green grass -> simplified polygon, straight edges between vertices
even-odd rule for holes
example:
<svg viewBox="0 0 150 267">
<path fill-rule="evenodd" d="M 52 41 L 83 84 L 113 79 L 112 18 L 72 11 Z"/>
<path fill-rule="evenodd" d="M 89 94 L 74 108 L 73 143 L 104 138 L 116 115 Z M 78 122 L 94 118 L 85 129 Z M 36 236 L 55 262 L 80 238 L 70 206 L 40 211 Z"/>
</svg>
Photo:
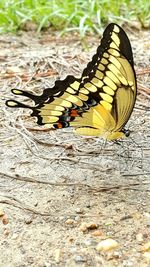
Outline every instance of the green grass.
<svg viewBox="0 0 150 267">
<path fill-rule="evenodd" d="M 100 32 L 102 26 L 106 23 L 111 22 L 115 22 L 120 23 L 128 21 L 136 20 L 140 21 L 142 25 L 150 27 L 150 1 L 148 0 L 79 0 L 17 0 L 0 0 L 0 32 L 9 32 L 7 31 L 15 32 L 23 28 L 23 26 L 26 22 L 31 21 L 37 26 L 37 31 L 40 31 L 45 28 L 50 27 L 55 30 L 59 30 L 63 33 L 70 31 L 78 31 L 82 37 L 88 32 L 92 33 L 96 32 Z"/>
</svg>

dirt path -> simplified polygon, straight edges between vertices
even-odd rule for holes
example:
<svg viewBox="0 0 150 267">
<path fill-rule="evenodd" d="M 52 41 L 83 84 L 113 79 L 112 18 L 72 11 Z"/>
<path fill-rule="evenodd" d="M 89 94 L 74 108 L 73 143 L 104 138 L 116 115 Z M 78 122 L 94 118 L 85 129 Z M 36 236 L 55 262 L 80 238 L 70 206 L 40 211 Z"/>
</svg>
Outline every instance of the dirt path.
<svg viewBox="0 0 150 267">
<path fill-rule="evenodd" d="M 109 143 L 105 144 L 98 139 L 76 137 L 70 129 L 51 131 L 44 131 L 35 124 L 34 120 L 29 117 L 27 111 L 19 110 L 11 110 L 5 107 L 4 101 L 11 96 L 10 89 L 21 86 L 38 93 L 47 86 L 52 86 L 57 76 L 63 78 L 68 74 L 78 75 L 94 53 L 99 42 L 98 39 L 88 38 L 89 51 L 84 51 L 76 36 L 65 39 L 52 37 L 46 35 L 38 37 L 29 33 L 17 37 L 6 35 L 0 37 L 1 83 L 0 118 L 1 129 L 0 134 L 0 253 L 0 267 L 21 267 L 30 266 L 34 267 L 65 266 L 69 267 L 78 266 L 84 267 L 89 266 L 116 267 L 145 267 L 150 266 L 150 221 L 150 133 L 150 112 L 142 110 L 135 109 L 129 123 L 129 128 L 133 131 L 128 139 L 119 144 Z M 148 66 L 149 52 L 150 48 L 149 36 L 147 32 L 141 32 L 139 40 L 139 34 L 130 34 L 134 52 L 137 71 Z M 117 242 L 114 249 L 110 251 L 96 250 L 98 243 L 109 238 Z M 138 75 L 139 89 L 141 85 L 150 88 L 150 80 L 148 74 Z M 142 104 L 150 107 L 149 100 L 143 93 L 138 95 L 137 107 Z"/>
</svg>

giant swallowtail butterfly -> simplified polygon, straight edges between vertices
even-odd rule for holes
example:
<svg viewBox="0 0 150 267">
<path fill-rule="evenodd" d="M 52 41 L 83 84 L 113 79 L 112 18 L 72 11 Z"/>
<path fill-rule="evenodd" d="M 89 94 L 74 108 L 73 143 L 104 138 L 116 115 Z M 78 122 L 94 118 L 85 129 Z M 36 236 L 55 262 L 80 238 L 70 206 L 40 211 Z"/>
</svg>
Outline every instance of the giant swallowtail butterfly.
<svg viewBox="0 0 150 267">
<path fill-rule="evenodd" d="M 51 126 L 58 128 L 62 128 L 70 126 L 75 127 L 75 131 L 80 135 L 93 136 L 100 136 L 108 140 L 114 140 L 122 137 L 128 133 L 124 128 L 132 112 L 135 103 L 137 90 L 132 51 L 129 39 L 123 29 L 116 24 L 112 23 L 105 29 L 101 43 L 91 61 L 83 71 L 81 78 L 76 78 L 73 76 L 68 76 L 63 80 L 56 81 L 54 87 L 45 89 L 41 95 L 34 95 L 26 91 L 15 89 L 11 90 L 13 94 L 27 97 L 34 101 L 34 106 L 29 106 L 14 100 L 9 100 L 5 102 L 8 107 L 23 108 L 28 108 L 32 110 L 31 116 L 37 117 L 37 124 Z"/>
</svg>

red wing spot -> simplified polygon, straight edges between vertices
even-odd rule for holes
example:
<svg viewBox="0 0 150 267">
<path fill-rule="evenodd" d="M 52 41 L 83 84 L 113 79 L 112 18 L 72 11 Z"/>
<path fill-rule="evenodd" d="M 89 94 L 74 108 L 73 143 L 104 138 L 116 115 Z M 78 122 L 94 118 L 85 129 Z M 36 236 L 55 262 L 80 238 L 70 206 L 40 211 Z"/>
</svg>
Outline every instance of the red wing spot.
<svg viewBox="0 0 150 267">
<path fill-rule="evenodd" d="M 62 123 L 58 122 L 60 123 L 57 123 L 58 130 L 59 129 L 64 128 L 62 127 Z"/>
<path fill-rule="evenodd" d="M 73 108 L 70 112 L 70 116 L 73 117 L 79 116 L 78 115 L 78 111 L 74 109 Z"/>
</svg>

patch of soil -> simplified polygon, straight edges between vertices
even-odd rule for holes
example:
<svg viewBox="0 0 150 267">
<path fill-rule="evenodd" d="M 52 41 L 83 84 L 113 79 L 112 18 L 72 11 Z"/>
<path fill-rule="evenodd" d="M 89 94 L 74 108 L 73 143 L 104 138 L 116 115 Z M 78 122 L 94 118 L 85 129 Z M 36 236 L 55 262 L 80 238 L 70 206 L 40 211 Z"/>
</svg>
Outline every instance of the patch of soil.
<svg viewBox="0 0 150 267">
<path fill-rule="evenodd" d="M 148 94 L 141 88 L 150 88 L 149 74 L 141 71 L 150 65 L 148 61 L 150 57 L 149 49 L 150 45 L 148 32 L 129 33 L 133 48 L 136 71 L 139 72 L 138 79 L 138 86 L 139 90 L 136 107 L 128 124 L 132 135 L 119 143 L 105 142 L 98 138 L 85 138 L 74 135 L 72 129 L 58 130 L 48 130 L 36 125 L 35 120 L 31 118 L 26 110 L 12 110 L 5 107 L 5 100 L 13 96 L 10 93 L 11 88 L 25 88 L 39 94 L 44 88 L 53 86 L 55 78 L 64 78 L 69 74 L 79 76 L 85 66 L 95 52 L 99 42 L 98 38 L 89 37 L 83 46 L 88 47 L 85 51 L 77 36 L 69 36 L 65 39 L 54 36 L 24 33 L 20 36 L 4 35 L 0 37 L 1 85 L 0 116 L 0 199 L 0 266 L 17 267 L 82 266 L 124 267 L 128 266 L 147 267 L 150 263 L 150 197 L 150 113 L 145 107 L 150 107 Z M 112 250 L 98 249 L 97 244 L 108 238 L 112 239 L 118 243 Z"/>
</svg>

